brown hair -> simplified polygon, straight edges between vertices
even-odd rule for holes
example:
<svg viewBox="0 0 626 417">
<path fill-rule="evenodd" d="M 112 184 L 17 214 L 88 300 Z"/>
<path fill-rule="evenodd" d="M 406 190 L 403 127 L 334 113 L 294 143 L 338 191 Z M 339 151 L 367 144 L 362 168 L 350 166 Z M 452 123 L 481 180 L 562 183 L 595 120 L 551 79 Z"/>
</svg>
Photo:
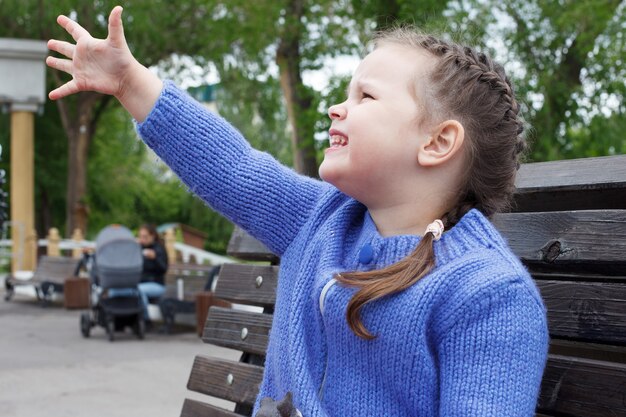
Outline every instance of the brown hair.
<svg viewBox="0 0 626 417">
<path fill-rule="evenodd" d="M 519 114 L 519 106 L 515 98 L 513 88 L 502 67 L 486 55 L 471 48 L 442 40 L 433 36 L 420 34 L 410 28 L 397 28 L 377 34 L 374 40 L 375 47 L 387 44 L 401 45 L 426 52 L 436 59 L 435 65 L 428 75 L 428 85 L 418 86 L 418 90 L 425 96 L 419 99 L 426 104 L 426 119 L 441 121 L 454 118 L 464 126 L 467 146 L 467 169 L 458 199 L 452 208 L 440 217 L 446 229 L 452 228 L 471 208 L 477 208 L 487 216 L 508 209 L 514 189 L 515 176 L 520 164 L 520 157 L 528 146 L 523 136 L 524 124 Z M 360 311 L 364 305 L 380 298 L 405 290 L 430 272 L 434 265 L 433 233 L 426 233 L 412 253 L 398 262 L 381 270 L 342 273 L 337 275 L 338 283 L 359 288 L 348 304 L 347 319 L 350 327 L 356 335 L 365 339 L 373 339 L 361 320 Z"/>
<path fill-rule="evenodd" d="M 144 229 L 145 230 L 154 238 L 154 242 L 157 243 L 162 244 L 162 242 L 159 234 L 154 224 L 145 223 L 140 226 L 138 230 Z"/>
</svg>

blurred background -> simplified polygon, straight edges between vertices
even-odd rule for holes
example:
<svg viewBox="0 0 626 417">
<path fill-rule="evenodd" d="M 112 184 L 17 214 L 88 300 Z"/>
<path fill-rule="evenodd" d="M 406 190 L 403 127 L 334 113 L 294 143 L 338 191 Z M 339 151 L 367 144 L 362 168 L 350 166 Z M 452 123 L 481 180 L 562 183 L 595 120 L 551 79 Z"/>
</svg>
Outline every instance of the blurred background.
<svg viewBox="0 0 626 417">
<path fill-rule="evenodd" d="M 618 154 L 626 149 L 625 63 L 626 1 L 614 0 L 281 0 L 191 0 L 187 1 L 129 0 L 122 2 L 126 36 L 135 57 L 163 77 L 172 79 L 235 125 L 254 146 L 309 175 L 316 176 L 329 125 L 326 110 L 330 104 L 341 101 L 350 75 L 367 48 L 367 41 L 375 31 L 402 22 L 483 48 L 503 63 L 517 87 L 532 144 L 529 160 L 538 161 Z M 131 119 L 115 99 L 95 93 L 82 93 L 57 102 L 47 101 L 41 114 L 35 117 L 35 185 L 36 228 L 39 238 L 56 226 L 66 238 L 79 226 L 89 240 L 108 223 L 121 223 L 135 229 L 142 223 L 182 223 L 207 234 L 204 249 L 223 254 L 233 226 L 193 197 L 178 180 L 138 139 Z M 62 13 L 76 19 L 96 37 L 105 37 L 108 14 L 118 0 L 0 0 L 0 38 L 69 39 L 54 21 Z M 0 167 L 8 173 L 10 117 L 6 111 L 0 114 L 0 143 L 5 151 Z M 63 73 L 47 70 L 47 91 L 67 80 Z"/>
</svg>

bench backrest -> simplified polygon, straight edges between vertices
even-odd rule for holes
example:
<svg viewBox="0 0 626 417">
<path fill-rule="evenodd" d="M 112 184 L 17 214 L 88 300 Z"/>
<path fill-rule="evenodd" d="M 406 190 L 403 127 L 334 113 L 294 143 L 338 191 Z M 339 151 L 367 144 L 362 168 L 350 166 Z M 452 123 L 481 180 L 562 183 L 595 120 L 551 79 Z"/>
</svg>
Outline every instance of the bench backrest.
<svg viewBox="0 0 626 417">
<path fill-rule="evenodd" d="M 529 268 L 547 306 L 551 343 L 548 363 L 544 374 L 537 411 L 540 416 L 602 417 L 610 415 L 626 415 L 626 155 L 523 165 L 518 176 L 515 208 L 512 212 L 495 216 L 493 220 L 514 251 Z M 267 265 L 223 265 L 216 291 L 218 297 L 237 303 L 263 307 L 263 312 L 259 313 L 211 307 L 202 338 L 205 342 L 242 351 L 240 362 L 230 362 L 203 355 L 196 356 L 188 384 L 190 390 L 237 402 L 234 412 L 195 400 L 185 400 L 181 416 L 228 416 L 249 415 L 262 377 L 263 356 L 267 343 L 277 280 L 278 260 L 258 242 L 236 229 L 229 246 L 230 253 L 243 259 L 264 261 Z"/>
<path fill-rule="evenodd" d="M 39 258 L 33 277 L 33 280 L 39 282 L 47 281 L 60 284 L 63 284 L 66 279 L 74 276 L 79 260 L 71 257 L 55 256 L 50 256 L 44 255 Z"/>
<path fill-rule="evenodd" d="M 186 299 L 193 299 L 195 294 L 205 291 L 205 286 L 211 288 L 212 281 L 215 277 L 215 266 L 211 265 L 203 264 L 175 263 L 169 265 L 165 277 L 165 284 L 168 291 L 176 294 L 178 280 L 183 280 L 183 291 Z"/>
</svg>

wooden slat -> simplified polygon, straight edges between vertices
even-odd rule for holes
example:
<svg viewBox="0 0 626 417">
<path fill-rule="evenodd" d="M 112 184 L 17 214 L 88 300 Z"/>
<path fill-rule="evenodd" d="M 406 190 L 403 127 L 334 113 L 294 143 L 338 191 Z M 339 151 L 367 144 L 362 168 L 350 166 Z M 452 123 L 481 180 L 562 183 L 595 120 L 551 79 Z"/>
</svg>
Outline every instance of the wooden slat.
<svg viewBox="0 0 626 417">
<path fill-rule="evenodd" d="M 188 382 L 187 387 L 190 390 L 232 401 L 249 405 L 253 405 L 259 390 L 263 372 L 263 367 L 213 358 L 199 354 L 195 359 Z M 232 375 L 232 380 L 229 384 L 229 375 Z"/>
<path fill-rule="evenodd" d="M 544 373 L 538 407 L 538 411 L 550 414 L 555 413 L 575 417 L 593 417 L 626 416 L 626 364 L 621 364 L 562 356 L 550 355 L 546 369 Z"/>
<path fill-rule="evenodd" d="M 80 260 L 67 257 L 60 257 L 42 256 L 39 260 L 33 278 L 34 281 L 48 281 L 62 284 L 68 278 L 73 276 L 77 265 Z"/>
<path fill-rule="evenodd" d="M 531 271 L 533 278 L 538 281 L 542 280 L 551 281 L 549 280 L 560 281 L 593 282 L 610 282 L 626 284 L 626 275 L 609 275 L 597 274 L 573 271 L 571 272 L 562 272 L 557 270 L 551 271 L 541 271 L 536 269 Z"/>
<path fill-rule="evenodd" d="M 518 173 L 516 183 L 515 206 L 514 211 L 547 211 L 570 210 L 607 209 L 626 209 L 626 155 L 523 164 Z"/>
<path fill-rule="evenodd" d="M 263 244 L 238 227 L 235 227 L 228 245 L 227 251 L 228 255 L 244 260 L 257 261 L 267 261 L 273 264 L 278 263 L 278 257 L 275 255 Z"/>
<path fill-rule="evenodd" d="M 551 336 L 608 343 L 626 344 L 626 284 L 608 283 L 589 283 L 565 281 L 536 281 L 548 311 L 549 328 Z"/>
<path fill-rule="evenodd" d="M 626 275 L 626 210 L 594 210 L 590 211 L 543 212 L 533 213 L 507 213 L 494 216 L 493 222 L 508 241 L 515 254 L 528 263 L 552 268 L 557 267 L 563 271 L 569 266 L 575 268 L 583 268 L 587 271 L 596 271 L 616 275 Z"/>
<path fill-rule="evenodd" d="M 619 188 L 626 189 L 626 155 L 565 160 L 522 164 L 517 176 L 516 185 L 518 192 L 531 192 L 541 190 L 548 190 L 555 191 L 567 189 L 573 189 L 578 190 Z"/>
<path fill-rule="evenodd" d="M 209 311 L 202 338 L 204 342 L 261 355 L 265 355 L 272 322 L 272 316 L 268 314 L 247 312 L 218 307 L 211 307 Z"/>
<path fill-rule="evenodd" d="M 238 303 L 246 304 L 264 307 L 273 305 L 275 301 L 275 295 L 277 283 L 278 270 L 278 266 L 267 266 L 235 264 L 224 264 L 220 271 L 219 278 L 215 292 L 217 297 L 226 300 Z M 260 287 L 257 282 L 261 282 Z M 261 276 L 261 280 L 257 279 Z"/>
<path fill-rule="evenodd" d="M 551 338 L 549 352 L 556 355 L 571 356 L 582 358 L 626 364 L 626 345 L 619 346 L 617 345 L 611 345 L 588 342 L 584 342 L 555 338 Z"/>
<path fill-rule="evenodd" d="M 242 417 L 242 415 L 226 410 L 220 408 L 212 405 L 191 399 L 185 399 L 181 413 L 180 417 Z"/>
</svg>

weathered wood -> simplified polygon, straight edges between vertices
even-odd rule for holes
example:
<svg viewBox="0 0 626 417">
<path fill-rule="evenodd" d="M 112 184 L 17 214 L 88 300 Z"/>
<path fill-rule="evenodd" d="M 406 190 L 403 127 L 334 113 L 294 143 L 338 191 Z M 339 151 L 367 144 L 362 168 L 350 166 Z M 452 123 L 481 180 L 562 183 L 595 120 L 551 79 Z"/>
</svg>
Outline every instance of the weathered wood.
<svg viewBox="0 0 626 417">
<path fill-rule="evenodd" d="M 551 338 L 549 352 L 556 355 L 571 356 L 582 358 L 626 364 L 626 345 L 618 346 L 587 342 L 583 342 L 556 338 Z"/>
<path fill-rule="evenodd" d="M 267 261 L 277 265 L 279 258 L 274 254 L 263 244 L 238 227 L 235 227 L 228 245 L 227 251 L 228 255 L 244 260 L 255 261 Z"/>
<path fill-rule="evenodd" d="M 278 266 L 264 266 L 245 264 L 224 264 L 220 271 L 220 278 L 216 290 L 216 296 L 222 299 L 238 303 L 246 304 L 264 307 L 273 305 L 275 301 L 275 295 L 277 283 L 278 270 Z"/>
<path fill-rule="evenodd" d="M 568 268 L 589 271 L 595 271 L 617 275 L 626 273 L 626 210 L 594 210 L 590 211 L 580 211 L 500 214 L 494 217 L 493 222 L 508 241 L 515 254 L 530 265 L 539 265 L 545 268 L 558 267 L 562 272 Z"/>
<path fill-rule="evenodd" d="M 515 204 L 513 210 L 518 212 L 529 211 L 587 210 L 596 209 L 626 209 L 626 155 L 607 157 L 591 158 L 524 164 L 520 167 L 516 182 Z"/>
<path fill-rule="evenodd" d="M 185 399 L 181 413 L 180 417 L 241 417 L 241 415 L 230 411 L 219 408 L 213 405 L 190 399 Z"/>
<path fill-rule="evenodd" d="M 48 287 L 49 290 L 62 291 L 64 283 L 67 278 L 73 277 L 78 263 L 77 260 L 69 257 L 55 256 L 41 256 L 38 262 L 37 267 L 31 279 L 25 280 L 21 280 L 9 275 L 5 281 L 5 285 L 7 292 L 5 296 L 5 300 L 10 300 L 14 293 L 14 288 L 18 286 L 33 286 L 37 292 L 38 296 L 43 296 L 45 302 L 49 294 L 42 294 L 42 283 L 49 283 L 54 284 Z"/>
<path fill-rule="evenodd" d="M 67 257 L 59 257 L 43 256 L 38 260 L 38 265 L 33 276 L 33 280 L 38 282 L 47 281 L 61 284 L 64 283 L 65 279 L 74 276 L 74 274 L 78 261 L 75 259 Z"/>
<path fill-rule="evenodd" d="M 514 194 L 514 201 L 511 210 L 513 212 L 563 211 L 568 210 L 620 209 L 626 209 L 626 191 L 620 188 L 610 189 L 571 190 L 549 191 L 540 191 L 518 194 Z"/>
<path fill-rule="evenodd" d="M 626 284 L 626 275 L 606 275 L 573 271 L 569 272 L 564 272 L 557 270 L 549 271 L 542 271 L 538 268 L 534 268 L 530 271 L 533 277 L 536 281 L 543 280 L 587 282 L 602 282 Z"/>
<path fill-rule="evenodd" d="M 614 283 L 590 283 L 563 281 L 536 281 L 548 311 L 548 317 L 550 334 L 555 337 L 559 337 L 608 343 L 626 344 L 626 285 Z"/>
<path fill-rule="evenodd" d="M 188 382 L 187 387 L 190 390 L 248 405 L 252 405 L 256 398 L 262 378 L 263 371 L 263 367 L 213 358 L 199 354 L 195 359 Z"/>
<path fill-rule="evenodd" d="M 521 164 L 516 180 L 517 193 L 525 193 L 539 191 L 579 190 L 602 189 L 626 189 L 626 155 L 620 155 L 607 157 L 587 158 L 533 163 Z"/>
<path fill-rule="evenodd" d="M 218 307 L 210 307 L 209 314 L 204 328 L 203 337 L 203 342 L 261 355 L 265 355 L 270 331 L 272 323 L 272 315 L 261 313 L 253 313 Z"/>
<path fill-rule="evenodd" d="M 213 271 L 216 267 L 212 265 L 202 264 L 177 263 L 169 266 L 165 278 L 165 284 L 167 288 L 166 296 L 173 297 L 177 295 L 177 280 L 183 279 L 184 297 L 188 300 L 193 300 L 196 294 L 204 291 L 208 280 Z"/>
<path fill-rule="evenodd" d="M 543 377 L 541 391 L 538 404 L 538 412 L 553 413 L 575 417 L 591 417 L 626 416 L 626 364 L 621 364 L 562 356 L 550 355 L 547 367 Z"/>
</svg>

